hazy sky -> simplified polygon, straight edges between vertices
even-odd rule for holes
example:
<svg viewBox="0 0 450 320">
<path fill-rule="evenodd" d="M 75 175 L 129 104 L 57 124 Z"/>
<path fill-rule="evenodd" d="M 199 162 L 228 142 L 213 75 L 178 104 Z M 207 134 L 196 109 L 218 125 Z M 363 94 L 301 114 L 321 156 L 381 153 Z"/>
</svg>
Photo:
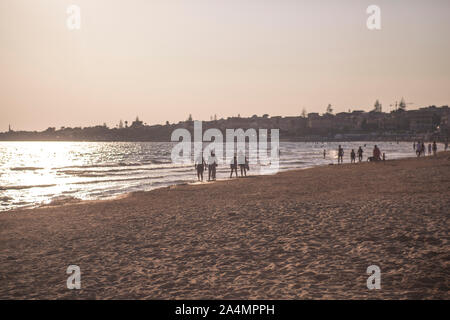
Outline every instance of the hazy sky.
<svg viewBox="0 0 450 320">
<path fill-rule="evenodd" d="M 10 123 L 14 129 L 40 130 L 52 126 L 85 126 L 105 123 L 114 127 L 121 119 L 131 121 L 138 115 L 145 122 L 151 124 L 185 120 L 191 112 L 194 119 L 207 120 L 215 113 L 220 117 L 262 115 L 299 115 L 304 107 L 309 112 L 324 112 L 328 103 L 332 104 L 337 112 L 358 109 L 370 110 L 378 97 L 385 111 L 390 111 L 389 105 L 404 96 L 412 109 L 421 106 L 450 104 L 450 0 L 320 0 L 210 0 L 206 1 L 192 0 L 0 0 L 0 131 L 5 131 Z M 381 31 L 371 31 L 366 28 L 367 6 L 375 4 L 381 8 Z M 70 31 L 66 26 L 67 8 L 71 3 L 81 7 L 81 30 Z"/>
</svg>

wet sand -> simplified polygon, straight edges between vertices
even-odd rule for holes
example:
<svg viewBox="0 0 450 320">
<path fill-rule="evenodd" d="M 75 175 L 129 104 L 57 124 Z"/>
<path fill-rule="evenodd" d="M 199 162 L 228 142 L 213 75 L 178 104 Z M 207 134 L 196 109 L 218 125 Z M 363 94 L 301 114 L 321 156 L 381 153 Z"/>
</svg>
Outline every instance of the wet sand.
<svg viewBox="0 0 450 320">
<path fill-rule="evenodd" d="M 28 210 L 20 210 L 0 213 L 0 299 L 7 299 L 325 299 L 449 299 L 450 265 L 449 225 L 450 185 L 450 153 L 441 153 L 435 158 L 395 160 L 386 162 L 337 165 L 281 173 L 273 176 L 263 176 L 194 185 L 185 185 L 132 194 L 117 200 L 86 202 Z M 68 290 L 66 269 L 70 264 L 81 267 L 81 290 Z M 366 268 L 374 264 L 381 268 L 381 290 L 368 290 Z"/>
</svg>

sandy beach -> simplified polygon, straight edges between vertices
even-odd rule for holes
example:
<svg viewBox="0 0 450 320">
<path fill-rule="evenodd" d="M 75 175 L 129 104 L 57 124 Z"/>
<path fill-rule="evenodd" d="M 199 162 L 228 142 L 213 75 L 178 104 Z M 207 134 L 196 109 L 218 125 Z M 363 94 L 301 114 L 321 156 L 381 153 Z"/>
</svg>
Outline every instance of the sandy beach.
<svg viewBox="0 0 450 320">
<path fill-rule="evenodd" d="M 82 202 L 36 209 L 0 213 L 0 299 L 328 299 L 449 299 L 450 269 L 449 221 L 450 189 L 450 152 L 433 157 L 387 161 L 383 163 L 369 163 L 336 165 L 286 172 L 271 176 L 257 176 L 213 183 L 185 185 L 132 194 L 115 200 Z M 68 265 L 78 265 L 81 269 L 81 290 L 69 290 L 66 286 Z M 381 268 L 381 290 L 368 290 L 366 268 L 374 264 Z"/>
</svg>

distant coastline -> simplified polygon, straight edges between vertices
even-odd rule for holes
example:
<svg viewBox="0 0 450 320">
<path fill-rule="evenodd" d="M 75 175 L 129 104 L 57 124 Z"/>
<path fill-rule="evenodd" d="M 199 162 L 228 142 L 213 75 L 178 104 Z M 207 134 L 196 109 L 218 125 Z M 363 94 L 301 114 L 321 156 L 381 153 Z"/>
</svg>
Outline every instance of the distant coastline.
<svg viewBox="0 0 450 320">
<path fill-rule="evenodd" d="M 216 119 L 209 121 L 203 121 L 203 129 L 216 128 L 225 133 L 225 129 L 236 129 L 241 128 L 245 130 L 251 128 L 280 129 L 280 141 L 304 142 L 327 141 L 414 141 L 419 139 L 443 141 L 447 140 L 450 132 L 450 109 L 446 106 L 439 107 L 432 106 L 415 110 L 407 110 L 399 109 L 389 113 L 374 111 L 366 112 L 362 111 L 344 112 L 335 114 L 327 113 L 320 115 L 316 112 L 293 117 L 270 116 L 266 114 L 262 116 L 255 115 L 247 118 L 239 117 L 229 117 L 225 119 Z M 128 122 L 120 120 L 119 124 L 110 129 L 106 124 L 89 127 L 62 127 L 58 129 L 51 127 L 43 131 L 16 131 L 11 128 L 6 132 L 0 133 L 0 141 L 81 141 L 100 142 L 104 141 L 115 142 L 167 142 L 171 141 L 171 134 L 175 129 L 184 128 L 193 132 L 193 122 L 191 115 L 188 120 L 172 124 L 168 122 L 164 125 L 147 125 L 137 117 L 128 127 Z"/>
</svg>

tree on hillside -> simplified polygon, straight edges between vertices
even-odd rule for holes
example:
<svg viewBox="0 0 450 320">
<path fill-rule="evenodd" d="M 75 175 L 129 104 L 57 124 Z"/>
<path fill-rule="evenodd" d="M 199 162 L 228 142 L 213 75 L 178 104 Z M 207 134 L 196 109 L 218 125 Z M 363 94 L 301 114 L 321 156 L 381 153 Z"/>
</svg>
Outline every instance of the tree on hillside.
<svg viewBox="0 0 450 320">
<path fill-rule="evenodd" d="M 307 112 L 305 108 L 303 108 L 301 114 L 302 117 L 305 118 L 307 117 Z"/>
<path fill-rule="evenodd" d="M 406 103 L 403 97 L 402 98 L 398 106 L 399 110 L 403 110 L 403 112 L 406 108 Z"/>
<path fill-rule="evenodd" d="M 373 111 L 376 112 L 382 112 L 382 105 L 379 101 L 378 99 L 377 99 L 374 105 L 374 107 Z"/>
</svg>

